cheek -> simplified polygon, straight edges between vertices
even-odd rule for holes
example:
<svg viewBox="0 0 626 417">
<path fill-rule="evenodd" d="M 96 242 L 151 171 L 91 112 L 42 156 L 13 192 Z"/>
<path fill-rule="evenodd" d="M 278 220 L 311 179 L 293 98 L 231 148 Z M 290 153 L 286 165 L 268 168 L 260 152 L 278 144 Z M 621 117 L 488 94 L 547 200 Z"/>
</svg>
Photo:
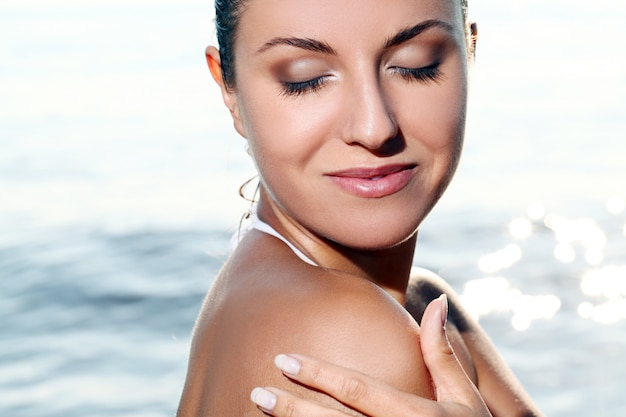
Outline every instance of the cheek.
<svg viewBox="0 0 626 417">
<path fill-rule="evenodd" d="M 240 97 L 240 106 L 244 127 L 258 172 L 267 189 L 281 205 L 288 201 L 284 199 L 290 196 L 289 201 L 303 201 L 310 190 L 302 181 L 317 173 L 323 164 L 320 160 L 326 145 L 333 136 L 334 117 L 338 114 L 336 104 L 328 102 L 323 97 L 314 95 L 309 97 L 283 97 L 276 89 L 256 88 L 248 85 L 240 91 L 246 91 L 246 95 Z"/>
<path fill-rule="evenodd" d="M 326 103 L 303 97 L 284 97 L 274 90 L 270 90 L 257 94 L 249 94 L 241 99 L 241 113 L 250 147 L 261 170 L 271 161 L 273 169 L 278 169 L 292 167 L 304 168 L 305 164 L 311 160 L 331 134 L 332 120 L 336 110 Z"/>
<path fill-rule="evenodd" d="M 455 166 L 461 150 L 465 123 L 466 99 L 466 90 L 463 73 L 450 78 L 440 85 L 433 85 L 416 94 L 403 96 L 403 101 L 398 104 L 402 109 L 400 113 L 402 118 L 399 122 L 404 128 L 404 135 L 410 140 L 417 141 L 420 147 L 426 148 L 433 159 L 433 163 Z"/>
</svg>

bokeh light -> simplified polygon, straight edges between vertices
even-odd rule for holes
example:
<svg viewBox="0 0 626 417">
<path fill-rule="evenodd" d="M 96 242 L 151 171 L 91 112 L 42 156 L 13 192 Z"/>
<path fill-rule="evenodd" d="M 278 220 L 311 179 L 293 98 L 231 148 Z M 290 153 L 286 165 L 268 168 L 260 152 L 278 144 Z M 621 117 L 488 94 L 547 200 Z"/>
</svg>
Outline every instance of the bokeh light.
<svg viewBox="0 0 626 417">
<path fill-rule="evenodd" d="M 532 235 L 533 229 L 532 223 L 528 219 L 524 218 L 515 218 L 509 225 L 509 231 L 512 236 L 517 239 L 527 239 Z"/>
<path fill-rule="evenodd" d="M 603 324 L 610 324 L 626 318 L 626 265 L 610 265 L 588 271 L 583 275 L 581 283 L 581 289 L 584 295 L 596 298 L 604 298 L 605 300 L 595 305 L 587 301 L 580 303 L 577 311 L 580 316 Z"/>
<path fill-rule="evenodd" d="M 566 264 L 571 263 L 576 259 L 576 253 L 573 247 L 568 243 L 558 243 L 554 250 L 554 257 L 561 262 Z"/>
<path fill-rule="evenodd" d="M 524 294 L 519 290 L 511 287 L 509 281 L 503 277 L 488 277 L 470 281 L 466 284 L 461 298 L 468 311 L 476 318 L 494 313 L 512 313 L 511 324 L 515 330 L 524 331 L 528 329 L 534 320 L 551 318 L 561 309 L 561 301 L 556 295 L 532 295 Z"/>
<path fill-rule="evenodd" d="M 545 218 L 545 225 L 554 232 L 557 243 L 554 250 L 554 257 L 562 263 L 572 263 L 577 257 L 575 245 L 579 246 L 585 253 L 584 257 L 587 263 L 592 266 L 598 266 L 604 261 L 604 252 L 607 242 L 607 238 L 605 233 L 598 225 L 595 220 L 588 218 L 582 218 L 573 220 L 569 220 L 561 216 L 554 215 L 550 215 Z"/>
<path fill-rule="evenodd" d="M 588 271 L 583 275 L 581 286 L 583 293 L 590 296 L 602 296 L 611 299 L 620 298 L 626 296 L 626 266 L 609 265 L 601 268 Z"/>
<path fill-rule="evenodd" d="M 544 218 L 546 210 L 544 204 L 540 202 L 535 202 L 531 204 L 530 204 L 527 209 L 527 216 L 532 220 L 538 221 Z"/>
<path fill-rule="evenodd" d="M 490 274 L 497 272 L 510 267 L 522 258 L 522 250 L 517 244 L 509 244 L 504 248 L 495 252 L 481 256 L 478 261 L 478 266 L 481 271 L 485 273 Z"/>
<path fill-rule="evenodd" d="M 623 213 L 626 207 L 626 203 L 624 199 L 618 196 L 613 196 L 607 200 L 607 209 L 610 213 L 615 214 L 619 214 Z"/>
</svg>

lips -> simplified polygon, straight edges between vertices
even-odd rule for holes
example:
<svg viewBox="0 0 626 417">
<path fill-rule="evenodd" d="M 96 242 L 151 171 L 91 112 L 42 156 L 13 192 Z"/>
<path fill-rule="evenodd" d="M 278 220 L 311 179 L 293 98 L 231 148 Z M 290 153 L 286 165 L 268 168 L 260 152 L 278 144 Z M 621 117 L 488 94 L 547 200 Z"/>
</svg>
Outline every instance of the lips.
<svg viewBox="0 0 626 417">
<path fill-rule="evenodd" d="M 397 164 L 371 168 L 359 167 L 333 172 L 326 175 L 338 186 L 348 193 L 359 197 L 368 198 L 382 198 L 396 193 L 404 188 L 410 182 L 417 167 L 417 164 Z"/>
</svg>

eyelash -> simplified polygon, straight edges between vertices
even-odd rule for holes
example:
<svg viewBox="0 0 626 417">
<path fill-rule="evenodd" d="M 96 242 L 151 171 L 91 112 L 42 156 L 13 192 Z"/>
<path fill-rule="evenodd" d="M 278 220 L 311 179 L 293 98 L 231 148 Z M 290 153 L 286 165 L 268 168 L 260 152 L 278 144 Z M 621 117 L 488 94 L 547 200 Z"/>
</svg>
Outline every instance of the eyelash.
<svg viewBox="0 0 626 417">
<path fill-rule="evenodd" d="M 313 92 L 319 90 L 324 82 L 324 77 L 319 77 L 309 80 L 305 81 L 291 82 L 283 81 L 283 90 L 282 94 L 289 96 L 297 96 L 301 95 L 305 93 Z"/>
<path fill-rule="evenodd" d="M 425 67 L 417 68 L 391 67 L 392 69 L 400 75 L 400 76 L 408 81 L 426 82 L 433 81 L 438 81 L 442 75 L 439 66 L 439 62 Z M 282 82 L 283 88 L 282 94 L 289 96 L 299 96 L 306 93 L 318 91 L 322 87 L 325 77 L 318 77 L 310 80 L 299 82 Z"/>
<path fill-rule="evenodd" d="M 321 88 L 325 77 L 318 77 L 310 80 L 299 82 L 282 82 L 283 86 L 282 94 L 290 96 L 297 96 L 301 95 L 305 93 L 317 91 L 320 87 Z"/>
<path fill-rule="evenodd" d="M 392 67 L 393 70 L 397 72 L 400 76 L 409 81 L 426 82 L 433 81 L 437 82 L 441 78 L 442 74 L 439 68 L 440 64 L 439 62 L 430 65 L 426 67 L 416 68 Z"/>
</svg>

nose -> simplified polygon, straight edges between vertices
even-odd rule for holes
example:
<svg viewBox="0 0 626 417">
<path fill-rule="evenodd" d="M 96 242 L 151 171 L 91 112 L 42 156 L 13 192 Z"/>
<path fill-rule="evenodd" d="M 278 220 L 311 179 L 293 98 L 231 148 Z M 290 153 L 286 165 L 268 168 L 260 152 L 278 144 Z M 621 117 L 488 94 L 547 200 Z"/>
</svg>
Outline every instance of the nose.
<svg viewBox="0 0 626 417">
<path fill-rule="evenodd" d="M 372 151 L 383 152 L 398 135 L 398 127 L 390 105 L 389 99 L 386 95 L 377 75 L 373 74 L 368 77 L 363 76 L 356 80 L 347 93 L 349 98 L 346 100 L 344 110 L 348 118 L 344 122 L 344 132 L 343 137 L 345 142 L 352 145 L 360 145 Z"/>
</svg>

